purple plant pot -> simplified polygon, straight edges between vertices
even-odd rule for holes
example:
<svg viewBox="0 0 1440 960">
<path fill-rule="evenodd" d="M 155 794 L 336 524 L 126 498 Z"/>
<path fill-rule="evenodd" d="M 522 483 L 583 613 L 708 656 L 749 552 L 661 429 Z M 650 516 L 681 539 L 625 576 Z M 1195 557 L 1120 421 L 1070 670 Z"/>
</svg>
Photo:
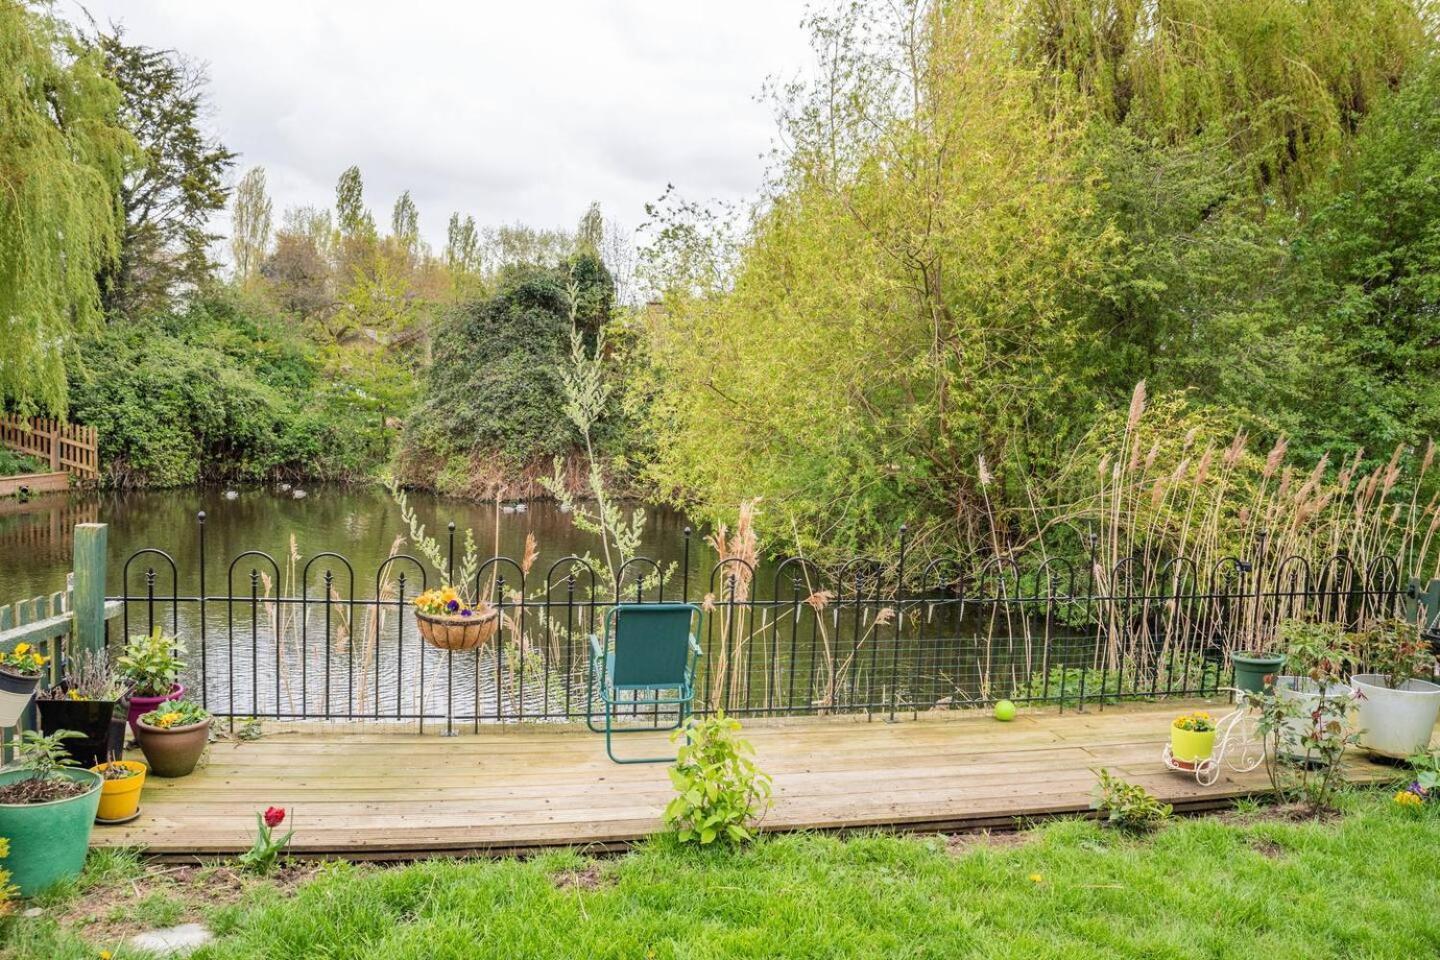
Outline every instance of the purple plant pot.
<svg viewBox="0 0 1440 960">
<path fill-rule="evenodd" d="M 148 696 L 132 695 L 127 719 L 133 736 L 138 740 L 138 729 L 137 722 L 139 717 L 157 708 L 159 704 L 169 701 L 177 700 L 183 697 L 185 690 L 185 686 L 177 682 L 172 687 L 169 693 L 163 696 Z"/>
</svg>

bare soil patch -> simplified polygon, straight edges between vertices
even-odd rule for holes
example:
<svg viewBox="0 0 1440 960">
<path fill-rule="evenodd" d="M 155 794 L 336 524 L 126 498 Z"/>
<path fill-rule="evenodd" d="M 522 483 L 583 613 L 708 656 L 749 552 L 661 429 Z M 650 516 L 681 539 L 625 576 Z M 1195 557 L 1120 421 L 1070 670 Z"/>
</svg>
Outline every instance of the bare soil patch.
<svg viewBox="0 0 1440 960">
<path fill-rule="evenodd" d="M 112 949 L 138 932 L 183 923 L 205 923 L 209 911 L 238 903 L 253 893 L 266 890 L 283 897 L 314 876 L 323 864 L 313 861 L 298 861 L 282 865 L 269 877 L 261 877 L 225 864 L 146 865 L 142 874 L 90 887 L 54 910 L 55 920 L 100 948 Z"/>
<path fill-rule="evenodd" d="M 980 848 L 994 849 L 998 850 L 1022 847 L 1034 842 L 1035 832 L 1028 830 L 1016 830 L 1014 831 L 978 831 L 946 835 L 945 840 L 947 852 L 958 855 Z"/>
<path fill-rule="evenodd" d="M 599 863 L 589 863 L 582 869 L 561 871 L 551 876 L 552 882 L 557 889 L 568 890 L 572 889 L 591 891 L 610 886 L 615 882 L 613 878 L 604 873 Z"/>
</svg>

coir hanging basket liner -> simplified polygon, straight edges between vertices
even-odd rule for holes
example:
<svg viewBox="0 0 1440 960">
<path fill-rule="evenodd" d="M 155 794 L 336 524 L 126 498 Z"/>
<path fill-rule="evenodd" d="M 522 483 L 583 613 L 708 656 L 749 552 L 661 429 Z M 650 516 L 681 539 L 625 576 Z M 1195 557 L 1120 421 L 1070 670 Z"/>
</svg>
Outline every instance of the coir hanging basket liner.
<svg viewBox="0 0 1440 960">
<path fill-rule="evenodd" d="M 487 614 L 466 617 L 452 616 L 436 616 L 416 611 L 417 626 L 421 636 L 432 647 L 445 650 L 469 650 L 477 648 L 490 641 L 496 631 L 499 621 L 499 612 L 493 610 Z"/>
</svg>

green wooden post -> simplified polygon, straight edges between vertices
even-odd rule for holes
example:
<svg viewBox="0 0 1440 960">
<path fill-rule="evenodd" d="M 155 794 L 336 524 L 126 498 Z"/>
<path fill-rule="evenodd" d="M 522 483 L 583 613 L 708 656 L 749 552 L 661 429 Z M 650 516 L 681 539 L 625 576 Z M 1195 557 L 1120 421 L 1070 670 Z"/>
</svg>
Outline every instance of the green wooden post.
<svg viewBox="0 0 1440 960">
<path fill-rule="evenodd" d="M 99 651 L 104 649 L 106 637 L 105 602 L 107 524 L 81 523 L 74 527 L 74 570 L 72 604 L 74 623 L 73 639 L 76 652 L 83 650 Z"/>
</svg>

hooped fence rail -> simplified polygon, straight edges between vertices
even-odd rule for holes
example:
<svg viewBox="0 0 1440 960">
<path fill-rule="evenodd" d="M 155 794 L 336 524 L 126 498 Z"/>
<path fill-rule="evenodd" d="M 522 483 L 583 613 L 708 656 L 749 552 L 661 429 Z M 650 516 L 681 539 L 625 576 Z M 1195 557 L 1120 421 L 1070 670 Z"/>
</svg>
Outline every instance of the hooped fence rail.
<svg viewBox="0 0 1440 960">
<path fill-rule="evenodd" d="M 890 717 L 1006 699 L 1079 708 L 1134 699 L 1213 694 L 1231 682 L 1225 651 L 1253 646 L 1285 618 L 1306 615 L 1356 624 L 1368 617 L 1396 614 L 1420 590 L 1384 557 L 1363 570 L 1343 554 L 1315 564 L 1301 557 L 1229 557 L 1205 570 L 1183 556 L 1150 567 L 1128 559 L 1108 567 L 1053 559 L 1030 565 L 1022 558 L 908 561 L 903 527 L 894 563 L 859 557 L 830 572 L 797 558 L 757 567 L 735 557 L 702 561 L 687 527 L 680 562 L 670 565 L 633 557 L 612 575 L 577 555 L 540 567 L 504 555 L 484 561 L 474 575 L 474 589 L 498 608 L 501 624 L 486 646 L 462 653 L 429 648 L 418 635 L 410 608 L 415 595 L 456 574 L 454 524 L 444 579 L 408 553 L 393 555 L 372 570 L 358 570 L 341 554 L 327 550 L 300 561 L 249 549 L 227 558 L 223 583 L 208 582 L 204 513 L 200 513 L 195 557 L 183 558 L 191 592 L 181 592 L 182 562 L 161 548 L 143 548 L 124 560 L 119 595 L 123 635 L 159 628 L 182 637 L 187 647 L 189 692 L 215 714 L 230 718 L 374 720 L 446 727 L 526 720 L 577 720 L 585 715 L 588 678 L 587 639 L 617 601 L 696 602 L 705 610 L 695 711 L 774 716 L 846 712 Z M 646 713 L 636 721 L 659 722 L 666 718 Z"/>
</svg>

